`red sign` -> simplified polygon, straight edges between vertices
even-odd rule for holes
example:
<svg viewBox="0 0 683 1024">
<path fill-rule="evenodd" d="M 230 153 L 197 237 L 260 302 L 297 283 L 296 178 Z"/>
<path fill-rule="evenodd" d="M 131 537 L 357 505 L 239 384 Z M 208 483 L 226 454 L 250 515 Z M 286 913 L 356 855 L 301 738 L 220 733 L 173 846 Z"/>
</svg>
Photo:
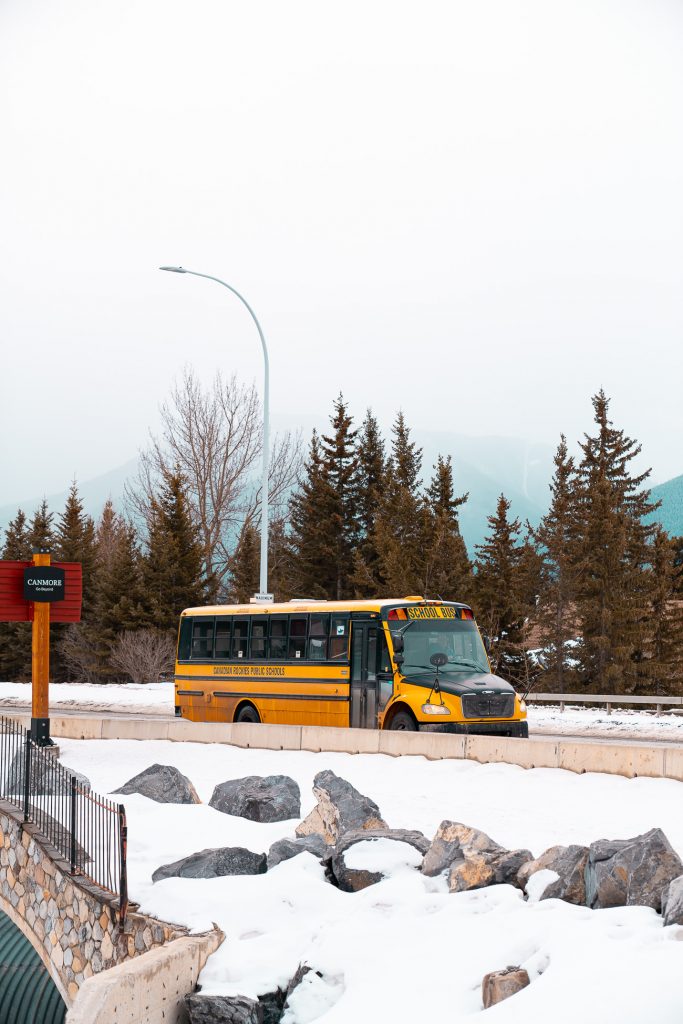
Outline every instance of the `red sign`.
<svg viewBox="0 0 683 1024">
<path fill-rule="evenodd" d="M 24 598 L 24 570 L 33 567 L 33 561 L 0 561 L 0 621 L 32 621 L 34 617 L 33 612 L 33 602 Z M 63 570 L 65 574 L 64 599 L 51 603 L 50 618 L 51 623 L 68 622 L 78 622 L 81 618 L 82 590 L 82 567 L 80 563 L 64 563 L 54 562 L 51 567 Z"/>
</svg>

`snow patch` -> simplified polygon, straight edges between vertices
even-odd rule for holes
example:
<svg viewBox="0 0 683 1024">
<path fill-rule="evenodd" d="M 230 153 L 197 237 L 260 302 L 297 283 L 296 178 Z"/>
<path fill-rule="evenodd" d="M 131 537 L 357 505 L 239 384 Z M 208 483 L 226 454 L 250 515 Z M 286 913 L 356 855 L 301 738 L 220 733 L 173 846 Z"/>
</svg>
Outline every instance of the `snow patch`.
<svg viewBox="0 0 683 1024">
<path fill-rule="evenodd" d="M 530 903 L 536 903 L 540 901 L 547 887 L 554 882 L 559 880 L 559 874 L 553 870 L 547 869 L 541 869 L 530 876 L 525 888 Z"/>
</svg>

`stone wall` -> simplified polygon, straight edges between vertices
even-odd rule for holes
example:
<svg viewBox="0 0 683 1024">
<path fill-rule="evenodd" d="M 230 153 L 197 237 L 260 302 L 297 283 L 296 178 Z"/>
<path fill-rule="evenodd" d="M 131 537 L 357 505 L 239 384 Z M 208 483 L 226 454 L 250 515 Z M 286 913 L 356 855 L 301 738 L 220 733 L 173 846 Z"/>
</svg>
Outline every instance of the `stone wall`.
<svg viewBox="0 0 683 1024">
<path fill-rule="evenodd" d="M 0 800 L 0 906 L 21 929 L 37 951 L 68 1005 L 72 1003 L 84 981 L 90 977 L 186 934 L 186 930 L 133 912 L 128 913 L 123 930 L 119 925 L 117 908 L 106 893 L 85 881 L 68 874 L 68 864 L 41 838 L 32 824 L 22 824 L 20 813 Z"/>
</svg>

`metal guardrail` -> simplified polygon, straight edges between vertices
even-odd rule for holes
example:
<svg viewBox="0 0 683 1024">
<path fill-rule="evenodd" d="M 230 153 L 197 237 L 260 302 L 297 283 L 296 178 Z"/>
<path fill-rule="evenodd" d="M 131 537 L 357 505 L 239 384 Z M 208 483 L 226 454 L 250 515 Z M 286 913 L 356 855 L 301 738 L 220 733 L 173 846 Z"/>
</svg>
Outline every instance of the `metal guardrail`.
<svg viewBox="0 0 683 1024">
<path fill-rule="evenodd" d="M 683 708 L 683 696 L 669 696 L 653 695 L 649 696 L 633 695 L 606 695 L 594 694 L 582 695 L 570 693 L 532 693 L 528 694 L 526 698 L 527 702 L 541 702 L 559 704 L 561 712 L 565 710 L 565 705 L 580 704 L 594 704 L 605 705 L 609 715 L 614 705 L 647 705 L 655 707 L 657 715 L 661 714 L 665 707 L 678 708 Z"/>
<path fill-rule="evenodd" d="M 97 795 L 90 788 L 89 783 L 60 764 L 48 747 L 40 747 L 17 722 L 0 716 L 0 797 L 23 814 L 23 823 L 33 824 L 38 832 L 67 862 L 71 876 L 84 878 L 117 899 L 121 923 L 125 920 L 128 902 L 127 889 L 127 826 L 124 806 Z"/>
</svg>

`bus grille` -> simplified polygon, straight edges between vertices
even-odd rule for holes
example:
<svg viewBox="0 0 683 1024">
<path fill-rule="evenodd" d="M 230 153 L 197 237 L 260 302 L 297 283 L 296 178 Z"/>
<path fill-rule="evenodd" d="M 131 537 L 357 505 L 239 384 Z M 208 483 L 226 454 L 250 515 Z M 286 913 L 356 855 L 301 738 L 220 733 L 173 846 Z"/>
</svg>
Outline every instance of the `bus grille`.
<svg viewBox="0 0 683 1024">
<path fill-rule="evenodd" d="M 491 696 L 487 696 L 476 694 L 467 694 L 462 697 L 463 716 L 468 719 L 483 718 L 513 718 L 515 701 L 514 694 L 503 694 Z"/>
</svg>

